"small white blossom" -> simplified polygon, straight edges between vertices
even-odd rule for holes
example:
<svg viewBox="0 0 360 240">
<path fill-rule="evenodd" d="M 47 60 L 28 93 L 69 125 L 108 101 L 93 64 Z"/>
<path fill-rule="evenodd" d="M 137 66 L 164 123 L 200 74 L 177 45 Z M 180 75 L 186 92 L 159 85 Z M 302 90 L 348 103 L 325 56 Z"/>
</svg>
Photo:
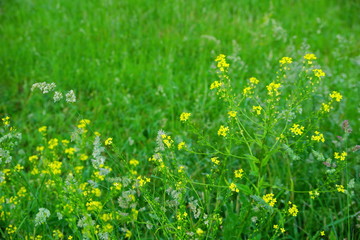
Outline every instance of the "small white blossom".
<svg viewBox="0 0 360 240">
<path fill-rule="evenodd" d="M 46 223 L 47 218 L 51 217 L 50 216 L 50 211 L 48 209 L 44 208 L 40 208 L 38 213 L 36 214 L 35 221 L 35 226 L 42 225 L 40 224 Z"/>
<path fill-rule="evenodd" d="M 37 88 L 41 90 L 40 91 L 44 94 L 45 94 L 52 91 L 56 88 L 56 84 L 54 83 L 38 82 L 40 83 L 34 83 L 31 88 L 31 92 L 32 91 Z"/>
<path fill-rule="evenodd" d="M 58 102 L 59 101 L 63 98 L 63 94 L 60 92 L 56 91 L 54 94 L 53 98 L 54 102 Z"/>
<path fill-rule="evenodd" d="M 67 93 L 66 94 L 66 102 L 70 102 L 72 103 L 76 102 L 76 98 L 75 94 L 73 90 L 71 90 Z"/>
</svg>

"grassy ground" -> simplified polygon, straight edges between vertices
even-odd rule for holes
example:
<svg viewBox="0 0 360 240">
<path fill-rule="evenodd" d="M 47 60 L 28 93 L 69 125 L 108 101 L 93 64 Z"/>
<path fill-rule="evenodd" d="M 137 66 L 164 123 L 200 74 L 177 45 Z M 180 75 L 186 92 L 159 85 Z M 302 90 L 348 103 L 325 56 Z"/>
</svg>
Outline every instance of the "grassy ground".
<svg viewBox="0 0 360 240">
<path fill-rule="evenodd" d="M 172 134 L 180 133 L 179 114 L 184 111 L 189 111 L 209 127 L 216 126 L 220 123 L 212 121 L 220 112 L 222 107 L 210 93 L 209 86 L 216 78 L 213 59 L 220 53 L 228 54 L 231 65 L 230 74 L 237 92 L 245 86 L 245 80 L 253 76 L 268 84 L 275 78 L 279 59 L 285 55 L 299 60 L 305 53 L 312 52 L 316 54 L 320 63 L 327 75 L 321 87 L 324 93 L 336 90 L 343 94 L 344 100 L 330 119 L 321 122 L 323 131 L 329 136 L 340 135 L 342 121 L 349 120 L 354 131 L 348 146 L 359 144 L 360 96 L 358 80 L 360 76 L 360 4 L 356 1 L 335 1 L 331 0 L 307 1 L 258 1 L 254 0 L 234 1 L 211 1 L 207 0 L 189 1 L 147 1 L 143 0 L 115 1 L 110 0 L 100 1 L 46 1 L 38 0 L 6 1 L 0 0 L 0 116 L 10 115 L 14 125 L 23 132 L 23 144 L 26 154 L 38 144 L 39 139 L 34 136 L 37 128 L 44 125 L 49 126 L 49 134 L 59 132 L 66 137 L 79 119 L 91 119 L 93 129 L 112 137 L 122 153 L 128 158 L 135 157 L 144 163 L 151 154 L 158 130 L 163 129 Z M 30 92 L 33 82 L 56 82 L 60 89 L 74 89 L 78 99 L 76 104 L 53 104 L 47 96 Z M 334 236 L 349 236 L 346 227 Z"/>
</svg>

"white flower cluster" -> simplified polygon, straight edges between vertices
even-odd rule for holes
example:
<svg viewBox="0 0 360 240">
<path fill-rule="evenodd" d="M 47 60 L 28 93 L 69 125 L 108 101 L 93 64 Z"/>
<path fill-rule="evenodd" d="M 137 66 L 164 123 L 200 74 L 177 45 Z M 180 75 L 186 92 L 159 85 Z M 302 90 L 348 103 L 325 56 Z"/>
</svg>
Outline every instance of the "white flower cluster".
<svg viewBox="0 0 360 240">
<path fill-rule="evenodd" d="M 38 89 L 44 94 L 54 91 L 56 87 L 56 84 L 54 83 L 41 82 L 37 83 L 34 83 L 31 88 L 31 91 L 33 91 L 36 89 Z M 75 94 L 73 90 L 70 90 L 65 94 L 66 102 L 71 103 L 72 103 L 76 102 L 76 98 Z M 63 99 L 63 93 L 55 90 L 53 98 L 54 102 L 57 102 Z"/>
<path fill-rule="evenodd" d="M 40 208 L 38 213 L 36 214 L 35 221 L 35 226 L 42 225 L 40 224 L 46 223 L 47 218 L 51 217 L 50 216 L 50 211 L 48 209 L 44 208 Z"/>
<path fill-rule="evenodd" d="M 94 146 L 92 156 L 94 157 L 91 160 L 92 163 L 94 168 L 98 169 L 99 167 L 105 163 L 106 157 L 102 156 L 103 151 L 104 153 L 105 148 L 101 146 L 101 141 L 99 136 L 96 136 L 93 144 Z"/>
</svg>

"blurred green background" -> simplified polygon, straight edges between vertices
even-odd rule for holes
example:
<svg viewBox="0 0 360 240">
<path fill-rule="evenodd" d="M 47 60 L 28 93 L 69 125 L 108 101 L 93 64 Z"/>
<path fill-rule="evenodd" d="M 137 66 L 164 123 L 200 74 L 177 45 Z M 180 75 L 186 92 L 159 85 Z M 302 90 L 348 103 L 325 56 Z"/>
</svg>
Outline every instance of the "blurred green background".
<svg viewBox="0 0 360 240">
<path fill-rule="evenodd" d="M 236 90 L 241 88 L 249 77 L 254 76 L 267 85 L 275 77 L 279 59 L 285 55 L 299 60 L 301 55 L 310 52 L 314 52 L 327 75 L 322 86 L 325 95 L 334 90 L 341 92 L 345 99 L 329 121 L 324 122 L 323 129 L 341 132 L 340 123 L 347 118 L 354 129 L 353 139 L 359 139 L 359 125 L 360 29 L 360 5 L 358 1 L 311 0 L 297 1 L 265 1 L 255 0 L 233 1 L 198 0 L 194 1 L 106 0 L 69 1 L 19 0 L 6 1 L 0 0 L 0 99 L 0 115 L 11 115 L 15 125 L 24 133 L 25 144 L 35 145 L 34 132 L 42 125 L 50 126 L 50 131 L 62 132 L 66 137 L 80 118 L 91 119 L 93 130 L 112 137 L 126 154 L 137 156 L 150 155 L 157 130 L 162 129 L 175 134 L 180 124 L 178 120 L 179 114 L 184 111 L 192 112 L 195 119 L 208 125 L 214 124 L 212 116 L 216 119 L 220 110 L 215 98 L 209 94 L 209 84 L 215 80 L 214 57 L 220 53 L 228 54 L 231 65 L 230 74 Z M 76 104 L 53 103 L 50 95 L 44 96 L 38 92 L 31 93 L 30 88 L 34 82 L 56 82 L 59 90 L 74 90 L 78 99 Z"/>
</svg>

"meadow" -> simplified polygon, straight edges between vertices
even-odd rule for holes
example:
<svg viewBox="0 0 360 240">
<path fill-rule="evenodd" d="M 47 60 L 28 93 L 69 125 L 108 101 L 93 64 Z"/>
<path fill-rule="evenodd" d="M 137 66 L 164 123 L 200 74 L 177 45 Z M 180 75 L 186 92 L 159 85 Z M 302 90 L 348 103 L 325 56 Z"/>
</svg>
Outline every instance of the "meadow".
<svg viewBox="0 0 360 240">
<path fill-rule="evenodd" d="M 287 1 L 227 0 L 221 1 L 199 0 L 194 1 L 96 0 L 82 1 L 0 0 L 0 195 L 0 239 L 293 239 L 360 239 L 359 165 L 360 139 L 360 89 L 358 81 L 360 76 L 360 3 L 353 1 L 320 0 Z"/>
</svg>

